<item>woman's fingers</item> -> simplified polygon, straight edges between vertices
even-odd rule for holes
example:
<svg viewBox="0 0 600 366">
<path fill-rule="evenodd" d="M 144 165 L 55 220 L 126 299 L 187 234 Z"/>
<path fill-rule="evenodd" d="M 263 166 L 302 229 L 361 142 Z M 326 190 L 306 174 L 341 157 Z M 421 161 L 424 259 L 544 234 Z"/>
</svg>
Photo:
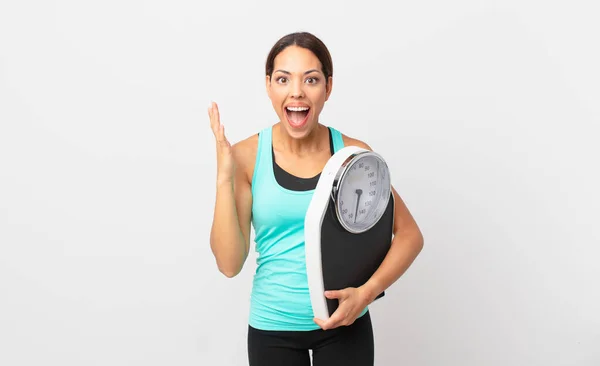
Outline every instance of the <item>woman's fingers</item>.
<svg viewBox="0 0 600 366">
<path fill-rule="evenodd" d="M 219 132 L 220 120 L 218 109 L 216 103 L 212 102 L 208 109 L 208 111 L 210 122 L 211 128 L 215 137 L 217 137 Z"/>
<path fill-rule="evenodd" d="M 225 130 L 223 124 L 220 123 L 220 117 L 218 107 L 216 103 L 212 102 L 208 110 L 210 120 L 211 128 L 215 137 L 217 152 L 217 180 L 223 182 L 231 182 L 233 178 L 234 163 L 233 159 L 231 146 L 225 135 Z"/>
<path fill-rule="evenodd" d="M 220 139 L 221 131 L 221 126 L 219 114 L 218 109 L 218 105 L 217 107 L 216 103 L 212 102 L 208 110 L 210 121 L 211 128 L 215 137 L 217 141 L 222 140 Z"/>
<path fill-rule="evenodd" d="M 218 125 L 220 124 L 220 116 L 218 106 L 215 102 L 213 102 L 211 103 L 212 109 L 213 118 L 218 127 Z"/>
<path fill-rule="evenodd" d="M 228 141 L 225 135 L 224 129 L 224 125 L 220 124 L 219 129 L 219 135 L 217 139 L 217 142 L 222 145 L 225 146 L 229 147 L 230 146 Z"/>
<path fill-rule="evenodd" d="M 218 109 L 218 105 L 212 101 L 210 107 L 208 108 L 208 112 L 210 120 L 211 128 L 215 137 L 217 144 L 222 147 L 224 146 L 229 147 L 230 145 L 225 135 L 224 128 L 223 124 L 220 123 L 220 114 Z"/>
</svg>

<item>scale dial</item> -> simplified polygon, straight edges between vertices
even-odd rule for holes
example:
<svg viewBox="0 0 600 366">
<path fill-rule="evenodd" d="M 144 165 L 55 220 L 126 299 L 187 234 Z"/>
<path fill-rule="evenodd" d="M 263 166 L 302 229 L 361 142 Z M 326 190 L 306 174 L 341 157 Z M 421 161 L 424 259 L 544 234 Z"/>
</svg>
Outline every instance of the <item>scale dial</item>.
<svg viewBox="0 0 600 366">
<path fill-rule="evenodd" d="M 338 174 L 337 183 L 334 187 L 335 210 L 339 221 L 346 230 L 353 233 L 362 233 L 373 227 L 379 220 L 385 211 L 390 197 L 391 183 L 388 166 L 382 157 L 373 151 L 365 151 L 352 156 Z"/>
</svg>

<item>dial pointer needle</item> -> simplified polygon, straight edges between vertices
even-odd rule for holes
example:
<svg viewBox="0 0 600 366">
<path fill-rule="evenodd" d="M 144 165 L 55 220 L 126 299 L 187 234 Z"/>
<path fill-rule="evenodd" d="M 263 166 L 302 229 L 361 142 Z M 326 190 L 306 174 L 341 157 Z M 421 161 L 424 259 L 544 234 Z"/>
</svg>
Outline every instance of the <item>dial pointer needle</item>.
<svg viewBox="0 0 600 366">
<path fill-rule="evenodd" d="M 362 193 L 362 190 L 360 189 L 356 189 L 356 191 L 355 191 L 358 196 L 356 201 L 356 209 L 354 219 L 354 223 L 356 223 L 356 219 L 358 211 L 359 204 L 360 200 L 360 197 Z"/>
</svg>

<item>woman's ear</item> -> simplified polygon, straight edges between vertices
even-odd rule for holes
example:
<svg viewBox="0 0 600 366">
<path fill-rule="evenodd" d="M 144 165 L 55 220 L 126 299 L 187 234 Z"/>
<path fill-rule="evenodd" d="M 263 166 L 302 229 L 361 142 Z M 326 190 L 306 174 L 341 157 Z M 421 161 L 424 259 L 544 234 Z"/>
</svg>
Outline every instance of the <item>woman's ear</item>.
<svg viewBox="0 0 600 366">
<path fill-rule="evenodd" d="M 332 90 L 332 84 L 333 80 L 332 76 L 329 76 L 327 81 L 326 90 L 326 102 L 329 98 Z"/>
<path fill-rule="evenodd" d="M 265 79 L 266 86 L 266 90 L 269 97 L 270 99 L 271 95 L 271 79 L 269 75 L 267 75 Z"/>
</svg>

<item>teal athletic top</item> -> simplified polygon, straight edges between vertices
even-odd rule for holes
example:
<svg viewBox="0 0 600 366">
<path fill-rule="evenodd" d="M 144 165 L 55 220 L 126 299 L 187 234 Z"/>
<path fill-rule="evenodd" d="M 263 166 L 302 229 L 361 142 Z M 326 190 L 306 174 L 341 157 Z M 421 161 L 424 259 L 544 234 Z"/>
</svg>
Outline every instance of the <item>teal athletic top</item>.
<svg viewBox="0 0 600 366">
<path fill-rule="evenodd" d="M 275 176 L 272 146 L 272 125 L 260 131 L 254 171 L 252 181 L 252 222 L 255 233 L 255 249 L 258 255 L 256 271 L 254 275 L 250 301 L 249 325 L 256 329 L 267 330 L 307 331 L 321 328 L 312 320 L 314 316 L 310 299 L 306 270 L 304 240 L 304 218 L 315 188 L 308 190 L 292 190 L 279 184 Z M 336 152 L 344 147 L 341 133 L 334 128 L 329 127 L 333 151 Z M 366 313 L 368 306 L 361 315 Z"/>
</svg>

